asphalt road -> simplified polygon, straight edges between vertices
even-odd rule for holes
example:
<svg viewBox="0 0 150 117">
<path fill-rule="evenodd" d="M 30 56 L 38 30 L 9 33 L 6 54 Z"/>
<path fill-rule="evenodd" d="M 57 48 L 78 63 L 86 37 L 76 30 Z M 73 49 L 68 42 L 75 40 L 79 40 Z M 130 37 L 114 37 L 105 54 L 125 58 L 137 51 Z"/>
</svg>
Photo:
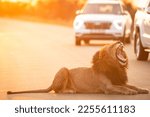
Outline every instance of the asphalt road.
<svg viewBox="0 0 150 117">
<path fill-rule="evenodd" d="M 37 99 L 52 100 L 75 100 L 82 99 L 88 100 L 113 99 L 115 100 L 120 99 L 150 99 L 150 94 L 130 95 L 131 96 L 121 95 L 115 95 L 93 94 L 50 94 L 52 93 L 44 94 L 24 94 L 8 95 L 5 93 L 9 90 L 17 91 L 20 90 L 27 90 L 32 89 L 47 88 L 51 84 L 56 72 L 62 67 L 72 68 L 81 66 L 82 67 L 90 67 L 93 54 L 100 49 L 104 43 L 99 41 L 97 42 L 93 42 L 89 45 L 85 45 L 77 47 L 74 43 L 74 36 L 73 29 L 66 27 L 47 24 L 29 22 L 6 19 L 0 18 L 0 23 L 0 99 L 7 99 L 14 100 L 18 99 L 25 100 L 32 99 L 39 100 Z M 137 61 L 133 52 L 133 43 L 125 46 L 129 59 L 129 67 L 128 71 L 129 83 L 136 85 L 141 87 L 150 89 L 150 59 L 145 62 Z"/>
</svg>

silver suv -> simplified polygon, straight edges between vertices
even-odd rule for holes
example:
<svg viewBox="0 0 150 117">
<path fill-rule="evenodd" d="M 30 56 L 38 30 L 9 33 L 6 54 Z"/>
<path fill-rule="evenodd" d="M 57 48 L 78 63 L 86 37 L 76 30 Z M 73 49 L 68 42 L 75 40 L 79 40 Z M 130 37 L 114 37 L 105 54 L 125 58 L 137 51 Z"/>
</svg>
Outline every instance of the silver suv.
<svg viewBox="0 0 150 117">
<path fill-rule="evenodd" d="M 148 58 L 148 57 L 150 50 L 150 0 L 148 0 L 148 1 L 145 6 L 144 8 L 139 8 L 136 13 L 135 15 L 134 28 L 133 39 L 134 37 L 134 51 L 136 55 L 137 60 L 147 60 Z"/>
<path fill-rule="evenodd" d="M 94 39 L 95 40 L 120 40 L 124 42 L 125 40 L 123 39 L 126 39 L 127 42 L 130 42 L 130 36 L 132 20 L 130 15 L 129 13 L 124 11 L 123 8 L 123 3 L 119 0 L 88 0 L 82 10 L 78 11 L 78 14 L 75 19 L 73 24 L 75 33 L 75 39 L 76 37 L 75 43 L 76 45 L 80 45 L 81 44 L 81 40 L 84 40 L 85 43 L 88 44 L 90 40 Z"/>
</svg>

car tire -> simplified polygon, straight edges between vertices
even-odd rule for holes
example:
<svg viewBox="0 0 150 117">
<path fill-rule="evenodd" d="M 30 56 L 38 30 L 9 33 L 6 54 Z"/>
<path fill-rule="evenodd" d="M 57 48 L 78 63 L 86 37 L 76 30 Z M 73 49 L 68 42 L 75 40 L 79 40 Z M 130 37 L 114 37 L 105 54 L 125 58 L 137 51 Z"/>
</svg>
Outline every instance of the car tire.
<svg viewBox="0 0 150 117">
<path fill-rule="evenodd" d="M 146 60 L 148 59 L 148 55 L 149 53 L 144 51 L 144 48 L 141 42 L 140 35 L 139 31 L 138 33 L 137 31 L 134 44 L 135 48 L 134 46 L 135 50 L 135 52 L 137 60 L 147 61 Z"/>
<path fill-rule="evenodd" d="M 129 36 L 125 38 L 125 42 L 128 44 L 132 43 L 131 42 L 130 36 Z"/>
<path fill-rule="evenodd" d="M 78 37 L 76 37 L 75 41 L 75 45 L 78 46 L 82 45 L 81 44 L 81 39 Z"/>
<path fill-rule="evenodd" d="M 121 37 L 120 40 L 123 44 L 125 41 L 124 42 L 125 38 L 126 37 Z"/>
<path fill-rule="evenodd" d="M 90 41 L 88 40 L 84 40 L 84 43 L 88 45 Z"/>
<path fill-rule="evenodd" d="M 125 43 L 125 28 L 124 31 L 123 37 L 120 38 L 120 41 L 123 43 Z"/>
</svg>

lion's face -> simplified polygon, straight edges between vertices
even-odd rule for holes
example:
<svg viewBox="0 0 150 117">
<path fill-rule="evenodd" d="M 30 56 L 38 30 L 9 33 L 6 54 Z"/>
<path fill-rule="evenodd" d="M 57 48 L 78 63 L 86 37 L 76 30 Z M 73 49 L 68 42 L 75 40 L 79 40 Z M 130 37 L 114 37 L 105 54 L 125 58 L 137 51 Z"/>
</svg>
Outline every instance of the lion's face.
<svg viewBox="0 0 150 117">
<path fill-rule="evenodd" d="M 109 78 L 113 84 L 117 85 L 124 84 L 126 83 L 128 78 L 127 77 L 126 69 L 128 66 L 128 61 L 126 53 L 125 54 L 123 43 L 119 42 L 114 43 L 109 45 L 104 46 L 100 51 L 96 52 L 94 56 L 93 57 L 93 62 L 92 60 L 93 65 L 92 67 L 95 73 L 102 73 L 107 76 L 108 80 Z"/>
<path fill-rule="evenodd" d="M 118 61 L 121 66 L 126 67 L 127 67 L 128 64 L 128 60 L 126 52 L 124 50 L 124 46 L 122 42 L 117 42 L 108 46 L 106 46 L 106 49 L 107 53 L 111 55 L 113 59 Z"/>
</svg>

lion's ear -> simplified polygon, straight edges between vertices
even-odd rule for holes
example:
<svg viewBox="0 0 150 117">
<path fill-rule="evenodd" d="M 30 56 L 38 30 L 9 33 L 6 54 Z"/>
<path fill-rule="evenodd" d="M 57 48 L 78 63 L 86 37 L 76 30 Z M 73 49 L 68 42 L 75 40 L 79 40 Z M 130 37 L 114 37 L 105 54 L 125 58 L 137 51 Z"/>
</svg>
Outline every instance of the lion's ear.
<svg viewBox="0 0 150 117">
<path fill-rule="evenodd" d="M 97 63 L 97 62 L 99 59 L 99 51 L 97 51 L 93 57 L 93 61 L 92 62 L 93 64 Z"/>
<path fill-rule="evenodd" d="M 104 58 L 105 54 L 105 52 L 101 50 L 99 52 L 99 59 L 100 59 Z"/>
<path fill-rule="evenodd" d="M 103 52 L 99 51 L 99 59 L 102 59 L 103 55 L 102 57 L 102 53 Z"/>
</svg>

